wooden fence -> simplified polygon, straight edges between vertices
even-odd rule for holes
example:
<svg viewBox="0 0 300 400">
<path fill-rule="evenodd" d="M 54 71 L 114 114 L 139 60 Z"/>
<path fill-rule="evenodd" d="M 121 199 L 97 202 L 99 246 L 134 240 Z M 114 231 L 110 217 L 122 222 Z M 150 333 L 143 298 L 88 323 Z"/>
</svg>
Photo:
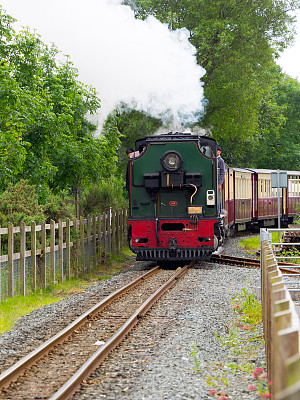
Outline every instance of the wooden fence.
<svg viewBox="0 0 300 400">
<path fill-rule="evenodd" d="M 110 212 L 72 220 L 68 219 L 64 221 L 60 220 L 56 222 L 51 219 L 50 224 L 43 223 L 39 226 L 33 221 L 29 227 L 22 223 L 18 228 L 9 223 L 7 228 L 0 228 L 0 300 L 6 297 L 12 297 L 17 293 L 25 295 L 28 290 L 35 291 L 39 287 L 46 288 L 48 284 L 69 278 L 81 272 L 89 272 L 92 268 L 105 263 L 113 255 L 117 254 L 126 244 L 127 229 L 126 224 L 127 214 L 125 210 L 114 211 Z M 5 255 L 1 255 L 1 241 L 3 249 L 5 241 L 7 250 Z M 18 251 L 14 252 L 16 247 Z"/>
<path fill-rule="evenodd" d="M 285 287 L 281 272 L 278 267 L 277 261 L 267 240 L 261 241 L 261 287 L 263 314 L 263 318 L 267 364 L 269 379 L 274 383 L 270 387 L 270 392 L 275 400 L 299 400 L 300 396 L 300 348 L 299 344 L 300 332 L 299 316 L 297 314 L 294 303 L 289 292 Z"/>
</svg>

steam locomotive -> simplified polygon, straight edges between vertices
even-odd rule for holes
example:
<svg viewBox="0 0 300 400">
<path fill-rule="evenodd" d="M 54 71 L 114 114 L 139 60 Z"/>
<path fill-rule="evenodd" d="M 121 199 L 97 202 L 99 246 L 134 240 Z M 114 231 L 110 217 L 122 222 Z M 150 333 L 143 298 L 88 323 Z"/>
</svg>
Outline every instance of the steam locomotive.
<svg viewBox="0 0 300 400">
<path fill-rule="evenodd" d="M 234 168 L 226 166 L 225 177 L 221 192 L 217 191 L 218 173 L 216 151 L 217 144 L 214 139 L 189 133 L 180 133 L 176 132 L 155 136 L 149 136 L 136 141 L 134 157 L 127 164 L 127 186 L 129 193 L 128 239 L 131 250 L 137 254 L 137 260 L 150 260 L 164 263 L 169 262 L 207 259 L 223 242 L 226 234 L 229 230 L 244 230 L 254 225 L 260 227 L 276 225 L 279 213 L 282 226 L 289 224 L 300 211 L 300 171 L 287 171 L 287 184 L 285 188 L 279 189 L 272 187 L 271 178 L 272 170 Z M 222 202 L 223 209 L 218 208 Z M 278 197 L 280 208 L 278 213 Z"/>
<path fill-rule="evenodd" d="M 128 237 L 131 250 L 137 254 L 137 260 L 168 261 L 175 261 L 200 260 L 208 257 L 222 242 L 224 238 L 224 220 L 218 211 L 218 192 L 217 188 L 218 172 L 216 154 L 216 141 L 208 137 L 176 132 L 155 136 L 148 136 L 135 142 L 136 157 L 128 161 L 127 174 L 127 185 L 129 192 L 129 200 Z"/>
</svg>

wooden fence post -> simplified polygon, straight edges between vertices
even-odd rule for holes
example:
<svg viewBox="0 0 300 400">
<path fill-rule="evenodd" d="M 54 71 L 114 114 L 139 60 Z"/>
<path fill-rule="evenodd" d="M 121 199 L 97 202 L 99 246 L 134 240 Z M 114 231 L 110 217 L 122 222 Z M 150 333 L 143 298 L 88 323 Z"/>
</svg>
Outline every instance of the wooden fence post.
<svg viewBox="0 0 300 400">
<path fill-rule="evenodd" d="M 123 239 L 124 239 L 123 236 L 123 228 L 124 230 L 123 225 L 124 221 L 123 214 L 123 210 L 122 208 L 119 212 L 119 224 L 120 240 L 120 249 L 121 251 L 124 246 Z"/>
<path fill-rule="evenodd" d="M 14 245 L 13 223 L 8 223 L 8 296 L 10 297 L 14 297 L 14 263 L 13 261 Z"/>
<path fill-rule="evenodd" d="M 100 266 L 102 262 L 101 258 L 102 258 L 102 224 L 102 217 L 100 213 L 98 213 L 98 247 L 98 263 Z"/>
<path fill-rule="evenodd" d="M 96 215 L 93 215 L 92 219 L 93 231 L 93 263 L 94 269 L 97 265 L 97 242 L 96 225 Z"/>
<path fill-rule="evenodd" d="M 126 245 L 127 243 L 127 210 L 125 210 L 124 215 L 124 241 Z"/>
<path fill-rule="evenodd" d="M 59 278 L 62 282 L 64 280 L 63 261 L 63 223 L 62 219 L 59 219 L 58 224 L 58 233 L 59 239 L 58 243 L 59 259 Z"/>
<path fill-rule="evenodd" d="M 81 252 L 80 250 L 81 256 L 81 272 L 85 272 L 85 256 L 84 247 L 85 249 L 84 242 L 84 220 L 82 216 L 80 218 L 80 246 Z"/>
<path fill-rule="evenodd" d="M 51 279 L 52 283 L 55 283 L 55 278 L 56 273 L 55 269 L 55 222 L 54 220 L 50 220 L 50 264 L 51 276 L 50 281 Z"/>
<path fill-rule="evenodd" d="M 116 253 L 116 213 L 113 209 L 112 211 L 112 255 L 115 255 Z"/>
<path fill-rule="evenodd" d="M 31 287 L 32 291 L 36 291 L 37 287 L 37 283 L 36 256 L 36 225 L 35 221 L 32 221 L 31 224 Z"/>
<path fill-rule="evenodd" d="M 121 250 L 121 242 L 120 225 L 120 214 L 119 210 L 116 211 L 117 231 L 117 253 L 119 254 Z"/>
<path fill-rule="evenodd" d="M 112 247 L 111 242 L 112 244 L 111 235 L 111 214 L 109 210 L 109 213 L 107 217 L 107 239 L 108 253 L 110 260 L 111 258 L 112 251 Z"/>
<path fill-rule="evenodd" d="M 90 272 L 91 266 L 91 218 L 89 214 L 87 217 L 87 271 Z"/>
<path fill-rule="evenodd" d="M 78 276 L 79 268 L 79 245 L 80 241 L 78 237 L 78 219 L 75 217 L 73 221 L 73 227 L 75 235 L 75 242 L 73 248 L 72 254 L 73 266 L 73 274 L 77 276 Z"/>
<path fill-rule="evenodd" d="M 103 214 L 102 218 L 103 224 L 103 239 L 104 255 L 103 260 L 104 264 L 106 263 L 107 245 L 107 215 L 104 211 Z"/>
<path fill-rule="evenodd" d="M 71 276 L 70 261 L 70 249 L 71 245 L 70 240 L 70 220 L 68 217 L 66 220 L 66 258 L 66 276 L 68 280 Z"/>
<path fill-rule="evenodd" d="M 26 227 L 24 222 L 21 222 L 20 225 L 20 275 L 21 291 L 21 295 L 25 296 L 26 294 L 26 266 L 25 262 L 26 242 Z"/>
<path fill-rule="evenodd" d="M 47 286 L 47 275 L 46 256 L 46 223 L 42 221 L 41 228 L 41 274 L 41 284 L 43 288 L 46 288 Z"/>
</svg>

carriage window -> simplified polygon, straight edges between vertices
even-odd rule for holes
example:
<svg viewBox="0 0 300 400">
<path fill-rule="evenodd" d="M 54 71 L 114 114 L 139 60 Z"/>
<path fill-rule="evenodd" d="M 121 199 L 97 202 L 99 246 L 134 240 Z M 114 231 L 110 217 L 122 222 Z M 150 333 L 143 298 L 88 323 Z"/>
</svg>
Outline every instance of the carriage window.
<svg viewBox="0 0 300 400">
<path fill-rule="evenodd" d="M 295 197 L 300 196 L 300 179 L 297 177 L 292 176 L 289 180 L 289 186 L 288 188 L 290 197 Z"/>
<path fill-rule="evenodd" d="M 267 182 L 268 181 L 264 180 L 264 197 L 268 196 L 267 195 Z"/>
</svg>

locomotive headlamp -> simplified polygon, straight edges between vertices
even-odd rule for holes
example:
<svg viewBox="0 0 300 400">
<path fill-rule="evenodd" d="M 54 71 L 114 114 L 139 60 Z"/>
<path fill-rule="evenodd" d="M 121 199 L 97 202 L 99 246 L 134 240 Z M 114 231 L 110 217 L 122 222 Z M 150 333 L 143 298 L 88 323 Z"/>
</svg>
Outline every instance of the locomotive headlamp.
<svg viewBox="0 0 300 400">
<path fill-rule="evenodd" d="M 160 159 L 162 165 L 165 170 L 170 172 L 177 171 L 181 166 L 183 161 L 182 157 L 179 152 L 173 151 L 168 151 L 161 157 L 161 161 Z"/>
</svg>

